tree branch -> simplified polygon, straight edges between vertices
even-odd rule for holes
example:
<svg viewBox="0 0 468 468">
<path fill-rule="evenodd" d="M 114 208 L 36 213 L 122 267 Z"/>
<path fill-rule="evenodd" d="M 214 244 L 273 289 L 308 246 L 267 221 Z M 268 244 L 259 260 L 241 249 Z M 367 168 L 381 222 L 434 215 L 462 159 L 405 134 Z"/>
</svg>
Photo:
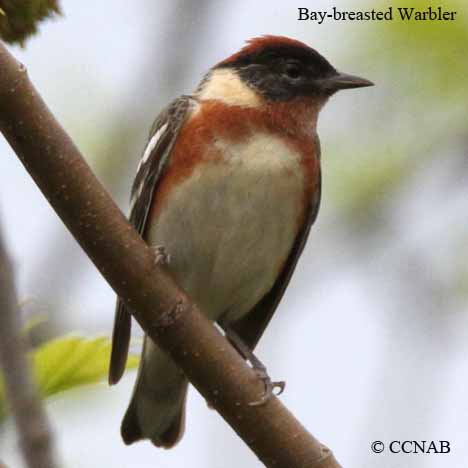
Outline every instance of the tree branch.
<svg viewBox="0 0 468 468">
<path fill-rule="evenodd" d="M 53 468 L 57 466 L 54 459 L 52 445 L 52 439 L 47 419 L 42 407 L 35 383 L 31 374 L 27 357 L 27 347 L 21 331 L 18 309 L 18 303 L 11 264 L 5 249 L 0 234 L 0 329 L 2 335 L 0 341 L 0 364 L 3 370 L 6 393 L 11 411 L 14 417 L 20 440 L 20 444 L 24 458 L 29 468 Z"/>
<path fill-rule="evenodd" d="M 275 396 L 263 406 L 249 406 L 249 402 L 257 400 L 264 388 L 252 370 L 176 284 L 172 277 L 154 265 L 153 255 L 147 245 L 130 225 L 118 208 L 94 176 L 76 147 L 52 115 L 28 79 L 25 68 L 10 55 L 4 46 L 0 44 L 0 129 L 52 206 L 90 258 L 115 291 L 134 312 L 134 316 L 144 330 L 184 371 L 191 382 L 232 427 L 267 467 L 284 468 L 339 468 L 338 464 L 330 451 L 309 434 Z"/>
</svg>

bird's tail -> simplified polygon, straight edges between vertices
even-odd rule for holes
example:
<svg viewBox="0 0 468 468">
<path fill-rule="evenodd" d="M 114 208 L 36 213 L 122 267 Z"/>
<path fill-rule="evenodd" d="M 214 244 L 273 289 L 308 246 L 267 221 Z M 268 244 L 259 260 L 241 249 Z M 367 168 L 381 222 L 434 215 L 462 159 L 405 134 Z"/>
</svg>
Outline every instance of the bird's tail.
<svg viewBox="0 0 468 468">
<path fill-rule="evenodd" d="M 175 445 L 183 435 L 185 427 L 185 406 L 188 382 L 184 374 L 174 363 L 171 358 L 158 348 L 149 338 L 145 337 L 142 358 L 132 398 L 122 423 L 121 430 L 122 438 L 127 445 L 142 439 L 150 439 L 155 446 L 169 448 Z"/>
</svg>

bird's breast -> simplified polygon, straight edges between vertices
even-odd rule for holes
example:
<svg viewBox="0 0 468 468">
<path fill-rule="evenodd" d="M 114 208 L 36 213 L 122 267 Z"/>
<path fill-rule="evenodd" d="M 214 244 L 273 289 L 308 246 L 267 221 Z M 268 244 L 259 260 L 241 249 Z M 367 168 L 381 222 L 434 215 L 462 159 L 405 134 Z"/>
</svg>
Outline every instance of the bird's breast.
<svg viewBox="0 0 468 468">
<path fill-rule="evenodd" d="M 152 213 L 146 237 L 150 243 L 165 245 L 172 257 L 170 268 L 182 286 L 213 320 L 222 317 L 234 320 L 249 311 L 272 287 L 291 250 L 300 226 L 304 221 L 304 195 L 307 182 L 301 153 L 278 136 L 265 133 L 258 133 L 240 141 L 234 142 L 218 137 L 203 150 L 203 156 L 182 179 L 178 174 L 177 164 L 170 164 L 155 196 L 157 211 Z"/>
</svg>

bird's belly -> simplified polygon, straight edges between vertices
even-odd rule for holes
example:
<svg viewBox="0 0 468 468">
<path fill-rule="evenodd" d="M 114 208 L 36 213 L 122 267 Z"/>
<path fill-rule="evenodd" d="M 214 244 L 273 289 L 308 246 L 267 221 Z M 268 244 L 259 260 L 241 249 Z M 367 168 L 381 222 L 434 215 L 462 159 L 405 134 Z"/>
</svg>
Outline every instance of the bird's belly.
<svg viewBox="0 0 468 468">
<path fill-rule="evenodd" d="M 212 320 L 221 319 L 233 322 L 249 311 L 272 287 L 290 252 L 302 221 L 304 201 L 304 179 L 299 155 L 293 152 L 278 139 L 269 137 L 223 148 L 219 141 L 222 158 L 198 166 L 191 175 L 170 192 L 147 236 L 148 241 L 154 245 L 164 245 L 171 256 L 170 268 L 179 283 Z"/>
</svg>

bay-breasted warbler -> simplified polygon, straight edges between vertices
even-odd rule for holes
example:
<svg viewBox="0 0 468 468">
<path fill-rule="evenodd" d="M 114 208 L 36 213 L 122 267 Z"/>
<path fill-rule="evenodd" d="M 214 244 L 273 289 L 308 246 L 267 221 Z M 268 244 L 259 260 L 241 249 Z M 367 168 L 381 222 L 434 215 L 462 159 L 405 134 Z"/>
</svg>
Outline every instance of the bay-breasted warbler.
<svg viewBox="0 0 468 468">
<path fill-rule="evenodd" d="M 178 97 L 156 119 L 139 165 L 132 191 L 130 220 L 148 244 L 157 248 L 158 261 L 165 261 L 177 281 L 206 315 L 224 329 L 229 340 L 251 363 L 265 383 L 265 394 L 260 403 L 266 400 L 276 386 L 282 389 L 282 382 L 270 382 L 264 366 L 253 354 L 253 350 L 270 320 L 289 282 L 319 208 L 321 191 L 320 146 L 316 128 L 319 110 L 337 90 L 373 85 L 368 80 L 339 72 L 318 52 L 299 41 L 284 37 L 264 36 L 250 40 L 244 48 L 211 68 L 193 94 Z M 188 382 L 182 370 L 146 336 L 139 371 L 131 402 L 122 424 L 122 437 L 127 444 L 147 437 L 157 446 L 170 448 L 180 439 L 184 431 L 185 405 Z M 124 370 L 130 338 L 130 313 L 119 299 L 117 306 L 109 380 L 116 384 Z"/>
</svg>

